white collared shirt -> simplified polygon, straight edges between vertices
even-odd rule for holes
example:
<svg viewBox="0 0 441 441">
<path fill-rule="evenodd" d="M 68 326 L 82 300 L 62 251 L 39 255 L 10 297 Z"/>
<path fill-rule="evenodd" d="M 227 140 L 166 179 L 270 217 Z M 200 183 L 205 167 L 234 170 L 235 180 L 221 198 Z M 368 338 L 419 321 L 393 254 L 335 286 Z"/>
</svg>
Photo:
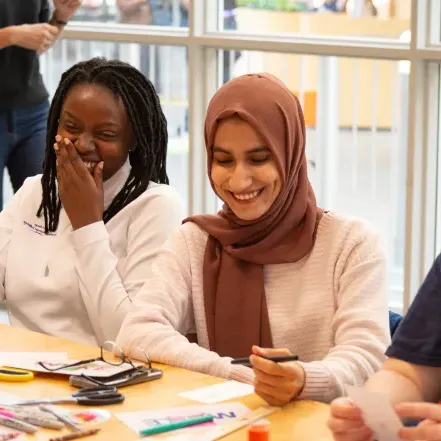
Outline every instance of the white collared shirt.
<svg viewBox="0 0 441 441">
<path fill-rule="evenodd" d="M 131 306 L 131 301 L 141 287 L 149 278 L 152 263 L 160 247 L 179 226 L 183 216 L 182 202 L 177 192 L 171 186 L 150 183 L 146 191 L 122 210 L 106 224 L 98 222 L 74 231 L 65 211 L 61 209 L 59 226 L 56 232 L 49 235 L 44 235 L 44 218 L 36 216 L 41 200 L 41 175 L 28 179 L 0 214 L 0 300 L 6 300 L 11 325 L 92 345 L 100 344 L 106 340 L 114 340 L 125 317 Z M 104 183 L 105 209 L 123 186 L 130 172 L 130 166 L 127 162 L 115 175 Z"/>
</svg>

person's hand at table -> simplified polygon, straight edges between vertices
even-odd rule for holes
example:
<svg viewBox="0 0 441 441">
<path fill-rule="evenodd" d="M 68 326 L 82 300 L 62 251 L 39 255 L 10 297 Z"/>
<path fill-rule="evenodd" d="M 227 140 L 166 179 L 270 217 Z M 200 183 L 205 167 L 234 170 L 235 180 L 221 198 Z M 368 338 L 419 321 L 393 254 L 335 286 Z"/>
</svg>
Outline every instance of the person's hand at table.
<svg viewBox="0 0 441 441">
<path fill-rule="evenodd" d="M 63 138 L 57 135 L 54 147 L 57 159 L 57 178 L 59 195 L 63 206 L 68 216 L 74 230 L 78 229 L 93 223 L 101 221 L 103 217 L 104 205 L 103 178 L 103 167 L 104 163 L 102 161 L 96 164 L 93 171 L 93 176 L 84 163 L 72 142 L 67 138 Z"/>
<path fill-rule="evenodd" d="M 441 406 L 437 404 L 418 402 L 400 403 L 395 406 L 395 410 L 402 419 L 421 420 L 416 427 L 405 427 L 401 428 L 398 434 L 399 438 L 404 441 L 441 441 Z M 346 398 L 339 398 L 331 403 L 331 416 L 328 422 L 328 426 L 331 430 L 335 441 L 370 441 L 374 439 L 372 433 L 364 423 L 361 411 Z"/>
<path fill-rule="evenodd" d="M 254 383 L 255 393 L 272 406 L 281 406 L 295 399 L 302 392 L 305 382 L 305 373 L 301 365 L 296 362 L 288 362 L 278 363 L 268 360 L 262 357 L 279 356 L 289 356 L 293 354 L 287 349 L 267 349 L 253 346 L 252 351 L 253 355 L 250 356 L 250 362 L 255 374 L 255 378 Z"/>
<path fill-rule="evenodd" d="M 399 437 L 404 441 L 441 441 L 441 406 L 437 404 L 420 402 L 414 402 L 410 403 L 400 403 L 395 406 L 395 410 L 400 417 L 404 419 L 423 420 L 415 427 L 406 427 L 399 430 Z"/>
<path fill-rule="evenodd" d="M 335 441 L 372 441 L 372 433 L 369 428 L 365 425 L 361 410 L 357 407 L 347 398 L 338 398 L 332 402 L 330 407 L 331 415 L 328 424 L 329 429 L 331 430 Z"/>
</svg>

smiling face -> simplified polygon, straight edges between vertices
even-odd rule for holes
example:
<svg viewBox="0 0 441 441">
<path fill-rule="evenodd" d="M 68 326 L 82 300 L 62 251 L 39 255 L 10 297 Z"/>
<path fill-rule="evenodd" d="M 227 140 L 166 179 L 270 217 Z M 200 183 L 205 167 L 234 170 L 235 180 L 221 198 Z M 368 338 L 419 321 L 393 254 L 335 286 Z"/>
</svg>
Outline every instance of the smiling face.
<svg viewBox="0 0 441 441">
<path fill-rule="evenodd" d="M 282 180 L 274 156 L 260 135 L 245 121 L 236 116 L 224 120 L 219 123 L 215 136 L 213 147 L 213 158 L 211 172 L 212 181 L 217 194 L 230 208 L 239 219 L 251 221 L 258 219 L 266 213 L 272 205 L 280 192 L 282 187 Z"/>
<path fill-rule="evenodd" d="M 79 84 L 72 87 L 67 94 L 61 110 L 57 134 L 72 141 L 88 170 L 92 173 L 97 162 L 104 161 L 103 176 L 104 180 L 108 179 L 120 169 L 126 161 L 133 142 L 132 130 L 126 114 L 124 104 L 109 90 L 102 86 L 94 84 Z"/>
</svg>

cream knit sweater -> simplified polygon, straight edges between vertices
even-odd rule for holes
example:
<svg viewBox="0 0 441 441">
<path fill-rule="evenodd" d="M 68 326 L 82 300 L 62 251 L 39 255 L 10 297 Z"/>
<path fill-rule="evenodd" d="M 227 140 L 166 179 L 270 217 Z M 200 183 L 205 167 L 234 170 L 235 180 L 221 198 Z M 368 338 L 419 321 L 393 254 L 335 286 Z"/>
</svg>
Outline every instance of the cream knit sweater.
<svg viewBox="0 0 441 441">
<path fill-rule="evenodd" d="M 345 385 L 360 385 L 379 368 L 384 360 L 384 352 L 390 341 L 386 292 L 386 276 L 385 259 L 378 236 L 362 221 L 328 213 L 322 219 L 319 225 L 315 246 L 309 255 L 296 263 L 268 265 L 264 268 L 265 288 L 274 347 L 287 348 L 298 355 L 306 372 L 306 383 L 300 398 L 311 399 L 327 402 L 345 393 Z M 118 342 L 126 352 L 136 353 L 136 346 L 144 348 L 152 360 L 221 377 L 249 382 L 253 382 L 253 371 L 248 367 L 231 365 L 230 359 L 209 351 L 203 296 L 203 258 L 208 234 L 192 223 L 186 223 L 166 245 L 153 265 L 153 275 L 137 296 L 118 336 Z M 197 332 L 199 345 L 189 342 L 184 335 Z"/>
</svg>

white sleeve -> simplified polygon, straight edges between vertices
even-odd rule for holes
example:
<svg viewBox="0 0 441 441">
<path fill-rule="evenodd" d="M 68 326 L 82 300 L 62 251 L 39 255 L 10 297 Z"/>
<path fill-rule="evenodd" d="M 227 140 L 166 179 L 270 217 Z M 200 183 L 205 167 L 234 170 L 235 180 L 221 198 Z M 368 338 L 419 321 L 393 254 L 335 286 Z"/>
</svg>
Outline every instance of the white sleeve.
<svg viewBox="0 0 441 441">
<path fill-rule="evenodd" d="M 195 343 L 190 343 L 186 335 L 195 331 L 195 320 L 192 299 L 192 280 L 188 246 L 183 232 L 180 230 L 171 238 L 163 248 L 153 266 L 152 278 L 146 284 L 134 301 L 132 311 L 127 317 L 117 338 L 117 342 L 123 349 L 125 354 L 130 355 L 135 358 L 143 359 L 143 352 L 135 350 L 138 347 L 145 351 L 153 361 L 175 366 L 219 377 L 236 379 L 240 381 L 252 381 L 252 370 L 241 366 L 231 367 L 230 358 L 221 357 L 216 353 L 203 348 Z"/>
<path fill-rule="evenodd" d="M 6 296 L 4 286 L 5 277 L 9 246 L 13 231 L 20 219 L 20 212 L 23 199 L 23 195 L 25 191 L 25 186 L 40 184 L 40 181 L 36 182 L 36 178 L 27 178 L 22 186 L 0 212 L 0 302 L 6 300 Z"/>
<path fill-rule="evenodd" d="M 388 321 L 386 262 L 378 236 L 369 236 L 355 245 L 347 259 L 346 263 L 338 281 L 338 291 L 336 301 L 336 310 L 332 323 L 334 339 L 334 346 L 323 360 L 306 363 L 301 363 L 306 373 L 306 380 L 304 388 L 299 398 L 328 402 L 339 396 L 346 395 L 346 385 L 363 385 L 367 379 L 381 367 L 385 359 L 385 352 L 390 342 L 390 333 Z"/>
<path fill-rule="evenodd" d="M 131 307 L 131 302 L 144 284 L 150 277 L 152 264 L 160 248 L 164 243 L 180 226 L 183 216 L 182 202 L 175 190 L 153 196 L 144 204 L 139 204 L 131 213 L 127 233 L 127 249 L 126 249 L 124 278 L 121 277 L 117 269 L 118 259 L 112 251 L 108 230 L 102 221 L 87 226 L 72 232 L 72 239 L 76 255 L 75 265 L 79 278 L 85 289 L 82 290 L 83 298 L 89 317 L 96 334 L 98 341 L 115 340 L 124 319 Z"/>
</svg>

